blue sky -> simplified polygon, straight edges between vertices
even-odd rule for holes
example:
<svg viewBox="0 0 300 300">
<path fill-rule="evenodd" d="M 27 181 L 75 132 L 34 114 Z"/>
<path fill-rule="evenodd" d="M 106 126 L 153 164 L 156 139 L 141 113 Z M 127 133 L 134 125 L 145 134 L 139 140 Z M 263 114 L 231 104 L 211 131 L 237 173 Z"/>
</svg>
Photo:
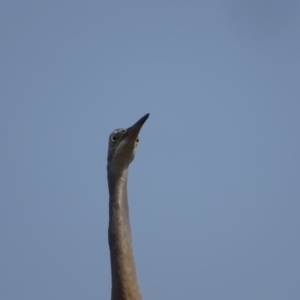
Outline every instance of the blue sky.
<svg viewBox="0 0 300 300">
<path fill-rule="evenodd" d="M 300 36 L 299 1 L 262 0 L 258 1 L 210 1 L 47 1 L 0 1 L 0 36 L 1 40 L 0 137 L 1 145 L 0 188 L 0 300 L 37 299 L 109 299 L 111 284 L 107 237 L 108 215 L 108 196 L 106 176 L 106 162 L 108 135 L 116 128 L 130 126 L 147 112 L 151 114 L 141 132 L 136 157 L 130 168 L 128 187 L 135 256 L 143 299 L 244 299 L 300 299 L 300 217 L 300 144 L 299 139 L 300 117 Z"/>
</svg>

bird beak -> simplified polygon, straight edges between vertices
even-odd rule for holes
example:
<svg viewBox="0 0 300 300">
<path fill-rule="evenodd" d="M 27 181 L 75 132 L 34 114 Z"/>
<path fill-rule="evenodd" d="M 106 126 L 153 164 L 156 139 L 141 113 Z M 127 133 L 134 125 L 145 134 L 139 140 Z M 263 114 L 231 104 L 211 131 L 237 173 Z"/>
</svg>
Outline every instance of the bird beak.
<svg viewBox="0 0 300 300">
<path fill-rule="evenodd" d="M 148 118 L 150 114 L 148 113 L 141 118 L 132 126 L 128 128 L 125 134 L 125 137 L 126 139 L 135 141 L 136 140 L 141 129 L 143 125 L 146 121 Z"/>
</svg>

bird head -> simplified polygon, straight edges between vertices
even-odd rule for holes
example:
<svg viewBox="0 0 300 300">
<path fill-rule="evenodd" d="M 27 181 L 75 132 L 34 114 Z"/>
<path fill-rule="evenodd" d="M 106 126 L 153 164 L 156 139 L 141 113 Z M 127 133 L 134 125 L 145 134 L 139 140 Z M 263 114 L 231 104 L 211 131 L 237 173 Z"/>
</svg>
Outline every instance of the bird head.
<svg viewBox="0 0 300 300">
<path fill-rule="evenodd" d="M 132 126 L 128 128 L 122 128 L 114 130 L 109 137 L 108 158 L 107 156 L 108 164 L 115 169 L 122 169 L 127 168 L 134 158 L 135 154 L 135 150 L 139 142 L 139 138 L 138 135 L 143 125 L 149 117 L 148 113 L 141 118 Z"/>
</svg>

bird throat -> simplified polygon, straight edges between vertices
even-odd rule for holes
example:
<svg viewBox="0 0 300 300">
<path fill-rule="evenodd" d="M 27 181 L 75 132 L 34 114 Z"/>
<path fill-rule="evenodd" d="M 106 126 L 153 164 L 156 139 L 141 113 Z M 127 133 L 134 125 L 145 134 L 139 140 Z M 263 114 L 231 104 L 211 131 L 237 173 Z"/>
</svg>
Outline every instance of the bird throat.
<svg viewBox="0 0 300 300">
<path fill-rule="evenodd" d="M 109 192 L 109 223 L 108 234 L 110 253 L 112 284 L 112 291 L 111 300 L 141 300 L 142 298 L 139 289 L 133 252 L 131 233 L 129 215 L 129 211 L 127 195 L 127 183 L 128 169 L 118 173 L 112 173 L 108 172 Z"/>
</svg>

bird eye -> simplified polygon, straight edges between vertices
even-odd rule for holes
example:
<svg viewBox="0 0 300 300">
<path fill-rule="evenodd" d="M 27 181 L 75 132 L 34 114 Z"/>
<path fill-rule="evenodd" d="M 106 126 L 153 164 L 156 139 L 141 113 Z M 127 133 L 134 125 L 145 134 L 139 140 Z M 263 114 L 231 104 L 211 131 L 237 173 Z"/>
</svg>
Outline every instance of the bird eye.
<svg viewBox="0 0 300 300">
<path fill-rule="evenodd" d="M 117 136 L 116 135 L 112 135 L 111 137 L 111 141 L 114 142 L 116 142 L 117 138 Z"/>
<path fill-rule="evenodd" d="M 136 141 L 137 145 L 139 142 L 139 138 L 137 138 Z"/>
</svg>

